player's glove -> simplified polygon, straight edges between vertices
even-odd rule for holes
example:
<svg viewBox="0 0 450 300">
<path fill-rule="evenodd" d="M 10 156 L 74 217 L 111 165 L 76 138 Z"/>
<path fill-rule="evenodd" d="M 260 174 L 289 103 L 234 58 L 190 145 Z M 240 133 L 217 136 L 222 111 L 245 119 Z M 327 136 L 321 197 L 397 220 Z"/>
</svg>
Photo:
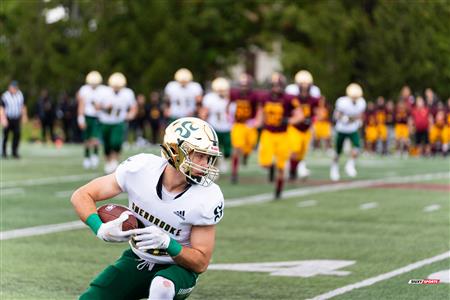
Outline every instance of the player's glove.
<svg viewBox="0 0 450 300">
<path fill-rule="evenodd" d="M 171 240 L 169 236 L 156 226 L 149 226 L 144 228 L 131 230 L 132 234 L 136 234 L 133 238 L 139 250 L 143 251 L 151 249 L 167 249 L 169 246 Z"/>
<path fill-rule="evenodd" d="M 102 223 L 97 232 L 97 237 L 105 241 L 110 242 L 124 242 L 128 241 L 131 235 L 131 231 L 122 231 L 122 223 L 127 220 L 129 216 L 129 212 L 123 212 L 117 219 L 104 223 Z"/>
</svg>

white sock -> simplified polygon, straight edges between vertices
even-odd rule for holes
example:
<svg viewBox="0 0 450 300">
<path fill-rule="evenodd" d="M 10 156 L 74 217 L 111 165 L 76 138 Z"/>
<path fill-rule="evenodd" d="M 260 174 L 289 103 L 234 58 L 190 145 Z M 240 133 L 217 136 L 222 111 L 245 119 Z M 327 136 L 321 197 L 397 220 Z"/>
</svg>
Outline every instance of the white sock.
<svg viewBox="0 0 450 300">
<path fill-rule="evenodd" d="M 172 300 L 175 296 L 175 288 L 174 283 L 170 280 L 166 278 L 160 276 L 156 276 L 152 281 L 150 287 L 149 300 Z"/>
</svg>

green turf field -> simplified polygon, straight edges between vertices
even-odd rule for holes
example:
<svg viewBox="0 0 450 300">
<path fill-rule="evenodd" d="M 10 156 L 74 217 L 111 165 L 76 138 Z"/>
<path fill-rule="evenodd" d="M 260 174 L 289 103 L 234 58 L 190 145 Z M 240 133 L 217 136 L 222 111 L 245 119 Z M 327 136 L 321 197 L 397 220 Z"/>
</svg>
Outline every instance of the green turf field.
<svg viewBox="0 0 450 300">
<path fill-rule="evenodd" d="M 308 166 L 313 173 L 310 180 L 286 184 L 293 196 L 276 202 L 265 199 L 273 192 L 273 186 L 266 181 L 266 173 L 258 167 L 254 155 L 247 166 L 241 168 L 240 185 L 230 185 L 228 174 L 224 174 L 219 181 L 226 199 L 225 217 L 218 227 L 216 248 L 210 270 L 202 275 L 190 299 L 310 299 L 334 290 L 369 279 L 448 252 L 450 248 L 449 161 L 442 158 L 427 159 L 387 157 L 362 157 L 358 165 L 360 188 L 351 188 L 351 182 L 342 171 L 342 182 L 336 186 L 328 180 L 329 157 L 318 152 L 309 155 Z M 42 145 L 23 145 L 22 160 L 1 160 L 1 284 L 0 299 L 75 299 L 88 285 L 93 276 L 118 257 L 128 244 L 109 244 L 98 240 L 87 228 L 4 240 L 3 235 L 15 229 L 77 221 L 69 200 L 72 191 L 90 179 L 101 174 L 101 170 L 84 171 L 81 166 L 81 146 L 65 146 L 60 149 Z M 449 255 L 389 278 L 337 295 L 335 299 L 450 299 L 450 283 L 442 283 L 435 285 L 409 285 L 409 279 L 424 279 L 436 272 L 450 269 Z M 223 270 L 223 264 L 247 264 L 292 262 L 302 261 L 288 267 L 257 272 L 254 265 L 243 267 L 247 271 Z M 261 195 L 262 200 L 249 203 L 246 196 Z M 143 150 L 127 150 L 124 158 Z M 331 267 L 326 261 L 334 261 L 343 265 Z M 111 202 L 126 203 L 123 196 Z M 159 153 L 157 147 L 145 151 Z M 282 276 L 270 275 L 278 270 Z"/>
</svg>

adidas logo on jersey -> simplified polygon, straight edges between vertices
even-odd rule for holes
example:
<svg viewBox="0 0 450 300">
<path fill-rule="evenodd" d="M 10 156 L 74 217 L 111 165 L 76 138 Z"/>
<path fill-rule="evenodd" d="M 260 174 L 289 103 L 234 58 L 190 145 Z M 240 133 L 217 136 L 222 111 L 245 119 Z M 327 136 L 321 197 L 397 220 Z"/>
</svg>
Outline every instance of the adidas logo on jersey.
<svg viewBox="0 0 450 300">
<path fill-rule="evenodd" d="M 183 210 L 181 211 L 174 211 L 173 213 L 178 216 L 184 220 L 185 220 L 185 211 Z"/>
</svg>

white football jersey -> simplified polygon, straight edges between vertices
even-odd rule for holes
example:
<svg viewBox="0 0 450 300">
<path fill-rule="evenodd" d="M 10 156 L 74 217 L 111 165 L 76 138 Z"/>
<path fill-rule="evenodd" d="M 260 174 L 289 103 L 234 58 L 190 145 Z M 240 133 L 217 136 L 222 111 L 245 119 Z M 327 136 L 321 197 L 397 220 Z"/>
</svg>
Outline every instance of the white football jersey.
<svg viewBox="0 0 450 300">
<path fill-rule="evenodd" d="M 215 225 L 223 218 L 224 202 L 224 197 L 219 187 L 214 183 L 207 187 L 193 185 L 184 192 L 171 199 L 162 196 L 162 174 L 168 163 L 166 159 L 150 154 L 139 154 L 129 158 L 121 163 L 115 172 L 116 180 L 123 191 L 128 193 L 129 207 L 137 218 L 146 226 L 157 226 L 183 246 L 190 246 L 190 237 L 192 225 Z M 173 259 L 162 250 L 156 250 L 144 252 L 137 249 L 132 241 L 130 241 L 132 251 L 141 258 L 160 264 L 174 264 Z"/>
<path fill-rule="evenodd" d="M 101 108 L 98 114 L 99 121 L 104 124 L 117 124 L 125 121 L 127 113 L 132 106 L 136 105 L 135 95 L 132 90 L 128 88 L 121 88 L 117 94 L 111 87 L 107 87 L 106 93 L 102 96 L 100 104 Z"/>
<path fill-rule="evenodd" d="M 208 109 L 208 116 L 207 121 L 216 131 L 221 132 L 227 132 L 231 131 L 232 125 L 232 121 L 229 116 L 227 109 L 229 103 L 228 99 L 220 97 L 216 92 L 212 92 L 207 94 L 206 94 L 203 100 L 202 105 Z"/>
<path fill-rule="evenodd" d="M 97 117 L 97 110 L 95 106 L 98 103 L 100 103 L 101 99 L 105 93 L 108 88 L 109 87 L 107 87 L 103 85 L 98 85 L 95 89 L 90 85 L 84 85 L 79 89 L 78 94 L 83 100 L 84 104 L 84 115 L 86 116 L 93 117 Z"/>
<path fill-rule="evenodd" d="M 170 102 L 170 118 L 179 118 L 183 117 L 192 116 L 195 110 L 196 106 L 196 97 L 202 96 L 203 90 L 199 83 L 195 82 L 190 82 L 183 87 L 179 82 L 175 81 L 170 81 L 166 86 L 164 91 Z"/>
<path fill-rule="evenodd" d="M 300 88 L 298 84 L 290 84 L 285 88 L 285 92 L 288 94 L 296 96 L 300 95 Z M 321 94 L 319 87 L 312 85 L 310 89 L 310 96 L 316 98 L 320 98 Z"/>
<path fill-rule="evenodd" d="M 348 117 L 356 117 L 360 115 L 365 112 L 366 106 L 366 102 L 364 98 L 358 98 L 355 103 L 352 100 L 352 99 L 346 96 L 342 96 L 336 101 L 335 110 L 339 112 Z M 346 133 L 352 133 L 357 131 L 362 124 L 361 120 L 350 121 L 346 121 L 339 119 L 336 124 L 335 128 L 337 132 Z"/>
</svg>

